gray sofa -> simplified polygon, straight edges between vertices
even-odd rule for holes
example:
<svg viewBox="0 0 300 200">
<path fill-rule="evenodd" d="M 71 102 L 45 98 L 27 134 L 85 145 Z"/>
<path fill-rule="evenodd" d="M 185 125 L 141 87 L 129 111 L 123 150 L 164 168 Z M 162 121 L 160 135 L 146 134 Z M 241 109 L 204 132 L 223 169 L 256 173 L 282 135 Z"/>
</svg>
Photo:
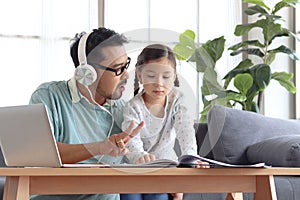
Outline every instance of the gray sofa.
<svg viewBox="0 0 300 200">
<path fill-rule="evenodd" d="M 267 117 L 256 113 L 219 106 L 214 106 L 208 114 L 208 124 L 197 124 L 195 128 L 198 146 L 199 155 L 225 162 L 235 164 L 252 164 L 264 161 L 267 165 L 281 167 L 300 167 L 300 120 L 287 120 Z M 278 200 L 300 200 L 300 177 L 294 176 L 275 176 L 275 186 Z M 227 194 L 185 194 L 184 199 L 187 200 L 225 200 Z M 244 200 L 253 200 L 253 194 L 244 194 Z"/>
</svg>

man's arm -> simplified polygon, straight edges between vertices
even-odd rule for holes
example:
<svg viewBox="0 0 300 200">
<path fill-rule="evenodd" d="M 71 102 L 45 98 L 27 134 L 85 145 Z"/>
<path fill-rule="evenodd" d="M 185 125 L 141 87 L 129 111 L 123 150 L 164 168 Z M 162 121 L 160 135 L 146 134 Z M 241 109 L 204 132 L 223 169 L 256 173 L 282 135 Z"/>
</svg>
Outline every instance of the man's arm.
<svg viewBox="0 0 300 200">
<path fill-rule="evenodd" d="M 71 164 L 79 162 L 90 158 L 96 155 L 100 154 L 100 142 L 91 143 L 85 144 L 69 144 L 58 142 L 57 143 L 57 144 L 60 155 L 62 162 L 62 163 Z"/>
<path fill-rule="evenodd" d="M 90 158 L 97 155 L 108 155 L 116 157 L 116 156 L 125 155 L 128 151 L 127 147 L 126 149 L 126 144 L 134 137 L 138 134 L 144 125 L 144 122 L 142 122 L 134 129 L 134 122 L 132 121 L 128 129 L 124 132 L 118 134 L 114 134 L 105 140 L 103 141 L 91 143 L 81 144 L 69 144 L 57 142 L 58 148 L 62 161 L 62 163 L 66 163 L 70 164 L 79 162 Z"/>
</svg>

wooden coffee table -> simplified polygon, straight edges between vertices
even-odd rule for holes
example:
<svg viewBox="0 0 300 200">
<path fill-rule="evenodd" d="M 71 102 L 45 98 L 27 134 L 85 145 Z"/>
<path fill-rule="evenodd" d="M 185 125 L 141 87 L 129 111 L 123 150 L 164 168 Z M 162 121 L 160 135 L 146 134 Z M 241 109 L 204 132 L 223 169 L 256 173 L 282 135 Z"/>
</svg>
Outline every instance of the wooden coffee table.
<svg viewBox="0 0 300 200">
<path fill-rule="evenodd" d="M 0 176 L 6 176 L 6 181 L 3 200 L 28 200 L 31 194 L 86 194 L 109 193 L 173 193 L 177 192 L 188 193 L 228 193 L 227 199 L 242 199 L 242 192 L 253 192 L 255 200 L 277 200 L 274 182 L 274 175 L 300 175 L 300 168 L 214 168 L 206 169 L 184 168 L 83 168 L 0 168 Z"/>
</svg>

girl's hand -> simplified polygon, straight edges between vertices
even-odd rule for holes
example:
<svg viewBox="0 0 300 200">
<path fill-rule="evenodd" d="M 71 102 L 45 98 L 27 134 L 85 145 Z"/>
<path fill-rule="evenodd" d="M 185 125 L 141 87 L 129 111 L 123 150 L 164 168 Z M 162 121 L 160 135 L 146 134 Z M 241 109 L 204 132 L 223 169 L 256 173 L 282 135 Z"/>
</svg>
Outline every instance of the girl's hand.
<svg viewBox="0 0 300 200">
<path fill-rule="evenodd" d="M 150 154 L 146 154 L 144 155 L 139 158 L 138 159 L 136 162 L 136 164 L 146 163 L 152 161 L 156 160 L 155 159 L 155 155 Z"/>
<path fill-rule="evenodd" d="M 200 161 L 202 160 L 197 160 L 196 163 L 195 168 L 210 168 L 209 163 L 208 162 Z"/>
</svg>

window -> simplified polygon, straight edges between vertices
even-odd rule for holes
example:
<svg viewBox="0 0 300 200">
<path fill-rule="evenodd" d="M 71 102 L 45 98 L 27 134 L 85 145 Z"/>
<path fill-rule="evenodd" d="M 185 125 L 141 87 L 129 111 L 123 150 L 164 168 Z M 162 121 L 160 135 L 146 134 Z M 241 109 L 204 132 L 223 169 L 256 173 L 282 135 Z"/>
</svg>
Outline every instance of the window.
<svg viewBox="0 0 300 200">
<path fill-rule="evenodd" d="M 89 31 L 93 28 L 98 27 L 98 18 L 100 24 L 124 33 L 131 41 L 127 48 L 133 63 L 129 69 L 133 71 L 135 61 L 138 54 L 143 47 L 150 43 L 157 42 L 165 43 L 172 48 L 178 40 L 178 35 L 186 29 L 191 29 L 196 32 L 197 42 L 202 43 L 219 36 L 224 35 L 226 39 L 226 48 L 238 42 L 239 38 L 233 36 L 234 26 L 242 21 L 242 1 L 225 0 L 219 1 L 195 0 L 160 0 L 89 0 L 85 1 L 73 0 L 29 0 L 25 1 L 11 0 L 3 2 L 0 8 L 1 25 L 0 34 L 1 72 L 2 76 L 0 80 L 1 97 L 0 106 L 27 104 L 31 94 L 41 82 L 66 79 L 73 75 L 74 67 L 69 54 L 69 41 L 74 34 L 83 31 Z M 280 94 L 275 90 L 276 96 L 268 94 L 265 111 L 268 115 L 289 117 L 296 110 L 296 117 L 300 118 L 300 97 L 300 92 L 296 93 L 296 109 L 294 107 L 275 109 L 276 105 L 287 105 L 291 104 L 289 99 L 283 101 L 278 96 L 287 96 L 286 93 Z M 197 84 L 197 78 L 194 67 L 191 63 L 180 62 L 177 70 L 181 76 L 180 83 L 191 94 L 195 97 L 200 88 Z M 224 55 L 216 66 L 220 77 L 224 76 L 228 69 L 236 65 L 239 59 Z M 296 86 L 300 89 L 300 64 L 297 60 L 295 72 Z M 299 4 L 296 13 L 296 30 L 299 36 L 300 27 L 299 23 L 300 15 Z M 296 42 L 296 53 L 300 50 L 300 43 Z M 128 99 L 132 94 L 131 90 L 126 90 Z M 277 110 L 288 112 L 283 114 Z M 195 108 L 195 117 L 198 112 Z M 225 51 L 223 55 L 230 54 Z M 201 104 L 197 107 L 203 108 Z"/>
<path fill-rule="evenodd" d="M 66 0 L 62 1 L 58 0 L 29 0 L 25 1 L 12 0 L 3 2 L 0 8 L 1 27 L 0 34 L 0 47 L 2 75 L 0 81 L 1 97 L 0 106 L 28 104 L 30 96 L 39 84 L 46 81 L 58 80 L 62 80 L 72 76 L 74 69 L 71 58 L 69 54 L 69 40 L 77 33 L 83 31 L 88 31 L 92 28 L 97 27 L 98 11 L 97 0 L 80 1 L 78 0 Z"/>
</svg>

